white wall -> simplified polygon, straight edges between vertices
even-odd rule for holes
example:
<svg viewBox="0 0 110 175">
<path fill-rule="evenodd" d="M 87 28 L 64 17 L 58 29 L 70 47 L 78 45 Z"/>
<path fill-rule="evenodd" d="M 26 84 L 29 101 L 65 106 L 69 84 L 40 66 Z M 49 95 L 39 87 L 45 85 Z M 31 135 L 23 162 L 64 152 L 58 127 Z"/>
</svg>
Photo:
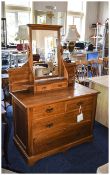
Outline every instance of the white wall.
<svg viewBox="0 0 110 175">
<path fill-rule="evenodd" d="M 97 12 L 98 6 L 98 2 L 90 1 L 88 1 L 86 7 L 86 13 L 85 26 L 86 26 L 85 29 L 85 40 L 88 41 L 91 34 L 91 32 L 90 28 L 91 24 L 96 23 L 97 22 L 98 10 Z"/>
<path fill-rule="evenodd" d="M 94 23 L 101 22 L 99 23 L 104 24 L 106 19 L 109 17 L 109 2 L 107 1 L 88 1 L 86 7 L 86 12 L 85 27 L 85 39 L 86 41 L 90 41 L 90 37 L 93 33 L 93 31 L 91 31 L 90 26 Z"/>
<path fill-rule="evenodd" d="M 66 12 L 67 10 L 67 2 L 66 1 L 62 2 L 62 1 L 57 2 L 59 1 L 54 2 L 56 1 L 46 1 L 48 2 L 44 1 L 33 1 L 33 7 L 34 9 L 32 10 L 39 10 L 46 11 L 49 9 L 46 9 L 46 6 L 56 6 L 56 10 L 54 11 L 59 12 Z"/>
<path fill-rule="evenodd" d="M 103 25 L 105 22 L 105 21 L 109 16 L 109 2 L 107 1 L 103 2 L 99 2 L 98 11 L 98 21 L 102 23 Z"/>
<path fill-rule="evenodd" d="M 5 6 L 5 1 L 2 1 L 1 4 L 1 18 L 5 18 L 6 17 Z"/>
</svg>

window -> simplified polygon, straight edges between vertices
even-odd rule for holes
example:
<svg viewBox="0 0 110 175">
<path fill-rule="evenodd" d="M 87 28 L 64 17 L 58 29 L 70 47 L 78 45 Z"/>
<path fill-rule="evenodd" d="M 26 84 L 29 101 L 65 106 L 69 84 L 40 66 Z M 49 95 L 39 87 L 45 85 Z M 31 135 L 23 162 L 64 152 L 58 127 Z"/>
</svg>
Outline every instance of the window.
<svg viewBox="0 0 110 175">
<path fill-rule="evenodd" d="M 46 15 L 41 15 L 37 16 L 37 24 L 45 24 L 46 22 Z"/>
<path fill-rule="evenodd" d="M 68 0 L 68 11 L 80 12 L 83 11 L 83 2 L 79 0 L 79 1 Z"/>
<path fill-rule="evenodd" d="M 84 19 L 85 7 L 84 1 L 74 1 L 73 3 L 73 0 L 68 0 L 68 6 L 67 21 L 67 27 L 68 29 L 68 25 L 76 25 L 76 27 L 78 31 L 78 32 L 80 35 L 80 40 L 83 40 L 84 38 L 84 32 L 83 34 L 84 28 L 83 30 L 84 26 L 83 23 Z"/>
<path fill-rule="evenodd" d="M 16 39 L 16 38 L 18 30 L 18 26 L 21 25 L 25 25 L 29 23 L 30 23 L 30 14 L 31 10 L 30 5 L 28 1 L 18 1 L 16 2 L 12 0 L 8 0 L 7 2 L 6 0 L 6 11 L 7 27 L 7 44 L 12 43 L 16 43 L 14 44 L 21 42 L 17 40 Z M 22 5 L 23 6 L 18 6 L 18 5 Z"/>
<path fill-rule="evenodd" d="M 5 4 L 8 5 L 14 5 L 19 6 L 23 6 L 27 7 L 30 6 L 30 1 L 26 1 L 20 0 L 17 1 L 13 0 L 5 0 Z"/>
<path fill-rule="evenodd" d="M 74 25 L 72 24 L 76 25 L 78 32 L 81 33 L 81 24 L 82 18 L 81 17 L 77 17 L 73 15 L 75 14 L 71 15 L 68 15 L 67 18 L 67 26 L 70 25 Z"/>
</svg>

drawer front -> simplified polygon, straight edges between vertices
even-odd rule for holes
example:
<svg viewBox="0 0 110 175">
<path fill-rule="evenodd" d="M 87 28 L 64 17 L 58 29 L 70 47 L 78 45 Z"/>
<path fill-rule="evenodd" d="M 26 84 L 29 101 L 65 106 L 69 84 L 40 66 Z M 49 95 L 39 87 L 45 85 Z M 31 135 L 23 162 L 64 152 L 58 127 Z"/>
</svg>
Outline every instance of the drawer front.
<svg viewBox="0 0 110 175">
<path fill-rule="evenodd" d="M 37 106 L 33 108 L 33 118 L 39 117 L 37 118 L 39 118 L 43 116 L 43 117 L 46 116 L 52 115 L 55 114 L 64 113 L 65 111 L 65 103 L 64 102 L 60 102 L 58 103 L 50 104 L 41 106 Z"/>
<path fill-rule="evenodd" d="M 46 91 L 54 89 L 58 89 L 67 87 L 67 82 L 65 81 L 66 82 L 61 82 L 49 84 L 39 85 L 36 86 L 36 91 L 40 91 L 38 92 L 42 91 Z"/>
<path fill-rule="evenodd" d="M 93 102 L 93 98 L 91 97 L 87 97 L 89 98 L 83 98 L 71 100 L 66 103 L 66 112 L 72 111 L 80 108 L 81 105 L 82 110 L 84 110 L 88 108 L 88 109 L 92 109 Z"/>
<path fill-rule="evenodd" d="M 64 118 L 67 118 L 63 116 L 65 115 L 61 114 L 63 115 L 54 116 L 56 115 L 49 117 L 43 118 L 43 115 L 41 119 L 34 120 L 32 124 L 33 134 L 33 138 L 35 137 L 40 133 L 45 131 L 46 132 L 53 132 L 54 130 L 54 133 L 57 129 L 57 128 L 61 127 L 60 128 L 64 127 Z"/>
<path fill-rule="evenodd" d="M 68 85 L 66 81 L 64 82 L 56 83 L 52 84 L 52 89 L 58 89 L 67 87 L 67 85 Z"/>
<path fill-rule="evenodd" d="M 45 85 L 37 85 L 36 87 L 36 91 L 40 92 L 43 91 L 47 91 L 51 89 L 51 85 L 43 84 Z"/>
<path fill-rule="evenodd" d="M 50 133 L 50 131 L 46 132 L 43 132 L 37 136 L 37 137 L 33 139 L 33 154 L 42 153 L 56 148 L 60 147 L 69 143 L 71 143 L 86 137 L 91 135 L 91 122 L 89 121 L 87 122 L 85 122 L 77 124 L 72 125 L 72 124 L 67 126 L 69 127 L 63 129 L 54 131 Z"/>
<path fill-rule="evenodd" d="M 78 123 L 77 116 L 79 113 L 79 112 L 77 109 L 76 111 L 63 114 L 49 117 L 45 118 L 43 118 L 43 115 L 41 119 L 34 120 L 32 124 L 33 134 L 33 138 L 37 136 L 40 133 L 45 131 L 46 132 L 51 131 L 49 132 L 53 132 L 54 130 L 54 132 L 58 129 L 63 129 L 68 127 L 68 125 L 74 124 Z M 84 110 L 86 111 L 83 111 L 83 119 L 84 120 L 80 121 L 80 123 L 88 120 L 91 121 L 92 111 L 88 110 Z"/>
</svg>

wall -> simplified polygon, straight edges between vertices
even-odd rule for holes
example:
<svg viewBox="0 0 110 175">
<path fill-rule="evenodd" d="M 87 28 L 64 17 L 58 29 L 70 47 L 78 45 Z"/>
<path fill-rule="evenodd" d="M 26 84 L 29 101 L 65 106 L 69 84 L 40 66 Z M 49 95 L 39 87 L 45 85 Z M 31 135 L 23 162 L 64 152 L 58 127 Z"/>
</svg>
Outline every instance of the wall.
<svg viewBox="0 0 110 175">
<path fill-rule="evenodd" d="M 1 4 L 1 18 L 5 18 L 6 16 L 5 5 L 5 1 L 2 1 Z"/>
<path fill-rule="evenodd" d="M 86 7 L 86 13 L 85 28 L 85 40 L 87 41 L 91 41 L 90 38 L 90 37 L 93 33 L 93 31 L 91 31 L 90 27 L 92 23 L 100 22 L 100 23 L 104 24 L 106 19 L 109 17 L 109 2 L 107 1 L 88 1 Z"/>
<path fill-rule="evenodd" d="M 86 13 L 85 26 L 86 26 L 85 29 L 85 41 L 89 41 L 90 39 L 89 40 L 91 33 L 90 27 L 92 23 L 96 23 L 97 22 L 98 10 L 97 12 L 98 6 L 98 2 L 93 2 L 95 1 L 91 2 L 93 1 L 89 2 L 91 1 L 87 2 L 86 9 Z"/>
<path fill-rule="evenodd" d="M 63 12 L 67 11 L 67 2 L 66 1 L 62 2 L 63 1 L 58 2 L 57 0 L 57 2 L 53 1 L 46 1 L 48 2 L 44 1 L 33 1 L 33 5 L 34 9 L 32 10 L 38 10 L 47 11 L 46 6 L 56 6 L 56 10 L 54 11 L 59 12 Z"/>
<path fill-rule="evenodd" d="M 105 21 L 109 16 L 109 2 L 107 1 L 105 2 L 99 2 L 98 11 L 98 21 L 102 23 L 103 25 L 105 22 Z"/>
</svg>

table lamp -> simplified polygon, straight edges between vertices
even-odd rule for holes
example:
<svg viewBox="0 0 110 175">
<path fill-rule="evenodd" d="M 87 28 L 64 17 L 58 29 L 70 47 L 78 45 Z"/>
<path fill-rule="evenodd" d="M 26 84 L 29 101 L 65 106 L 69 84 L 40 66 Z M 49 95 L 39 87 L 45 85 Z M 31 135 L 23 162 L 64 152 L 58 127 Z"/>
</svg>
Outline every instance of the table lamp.
<svg viewBox="0 0 110 175">
<path fill-rule="evenodd" d="M 73 52 L 76 41 L 79 40 L 80 35 L 79 34 L 77 30 L 76 25 L 69 25 L 69 26 L 66 38 L 66 42 L 69 42 L 68 45 L 69 52 Z"/>
<path fill-rule="evenodd" d="M 18 29 L 18 31 L 17 35 L 16 40 L 20 40 L 20 44 L 17 44 L 17 50 L 22 51 L 26 50 L 25 49 L 25 47 L 24 40 L 28 40 L 28 29 L 26 25 L 20 25 Z"/>
</svg>

